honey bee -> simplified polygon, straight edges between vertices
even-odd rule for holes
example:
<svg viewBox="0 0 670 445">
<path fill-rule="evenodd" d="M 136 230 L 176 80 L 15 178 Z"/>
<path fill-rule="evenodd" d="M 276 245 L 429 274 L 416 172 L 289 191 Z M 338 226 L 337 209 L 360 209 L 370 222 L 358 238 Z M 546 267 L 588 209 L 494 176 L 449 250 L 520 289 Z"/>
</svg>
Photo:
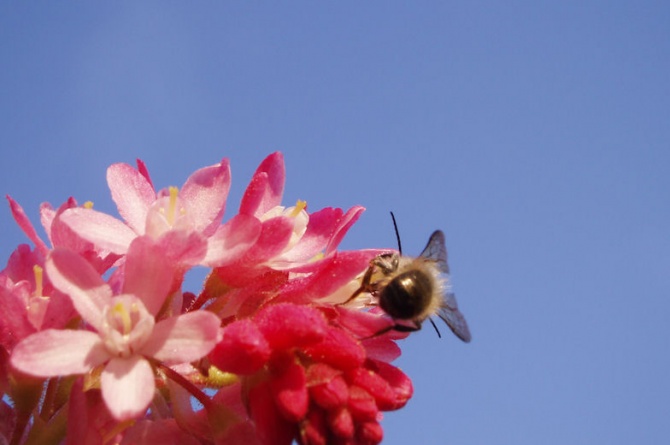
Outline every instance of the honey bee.
<svg viewBox="0 0 670 445">
<path fill-rule="evenodd" d="M 349 302 L 363 291 L 377 297 L 379 305 L 390 317 L 399 322 L 390 328 L 398 331 L 409 332 L 419 330 L 423 322 L 428 318 L 440 338 L 440 333 L 431 317 L 436 316 L 442 319 L 456 336 L 466 343 L 472 338 L 465 318 L 459 310 L 454 293 L 450 291 L 445 275 L 449 273 L 444 233 L 439 230 L 433 232 L 425 248 L 418 257 L 403 256 L 395 218 L 391 212 L 398 242 L 398 252 L 381 254 L 372 260 L 362 279 L 360 288 L 349 298 Z"/>
</svg>

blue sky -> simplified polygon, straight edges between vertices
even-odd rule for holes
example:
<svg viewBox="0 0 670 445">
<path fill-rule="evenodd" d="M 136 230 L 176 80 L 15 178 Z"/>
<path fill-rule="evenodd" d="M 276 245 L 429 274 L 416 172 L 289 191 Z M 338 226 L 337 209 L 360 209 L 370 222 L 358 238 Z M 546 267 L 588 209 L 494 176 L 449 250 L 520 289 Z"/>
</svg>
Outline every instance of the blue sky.
<svg viewBox="0 0 670 445">
<path fill-rule="evenodd" d="M 388 211 L 395 211 L 406 254 L 419 254 L 433 229 L 446 232 L 454 289 L 474 335 L 468 346 L 449 336 L 440 340 L 429 326 L 402 343 L 404 353 L 397 363 L 414 379 L 416 394 L 405 409 L 385 416 L 386 444 L 593 444 L 665 443 L 670 435 L 670 325 L 670 173 L 670 9 L 666 2 L 391 2 L 115 2 L 66 5 L 5 2 L 0 5 L 0 145 L 2 156 L 0 192 L 18 199 L 36 223 L 40 202 L 60 203 L 70 195 L 114 212 L 103 175 L 108 164 L 144 159 L 157 186 L 181 185 L 191 171 L 229 156 L 234 173 L 228 216 L 232 215 L 255 167 L 270 151 L 283 150 L 287 165 L 286 205 L 305 198 L 310 208 L 362 204 L 368 209 L 344 241 L 343 248 L 394 247 L 395 239 Z M 6 209 L 0 217 L 2 263 L 23 237 Z"/>
</svg>

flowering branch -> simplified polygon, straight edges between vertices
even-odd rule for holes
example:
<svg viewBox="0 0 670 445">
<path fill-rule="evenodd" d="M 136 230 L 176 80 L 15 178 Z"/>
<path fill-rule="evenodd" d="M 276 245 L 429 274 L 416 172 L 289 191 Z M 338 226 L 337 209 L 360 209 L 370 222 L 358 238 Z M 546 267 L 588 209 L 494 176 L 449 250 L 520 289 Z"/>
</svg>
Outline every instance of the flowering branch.
<svg viewBox="0 0 670 445">
<path fill-rule="evenodd" d="M 56 209 L 45 203 L 39 213 L 48 241 L 42 240 L 19 204 L 8 196 L 11 213 L 35 246 L 19 245 L 0 274 L 0 442 L 20 445 L 48 439 L 48 443 L 288 444 L 295 440 L 301 444 L 374 444 L 382 441 L 381 412 L 402 408 L 412 395 L 412 383 L 403 372 L 389 363 L 401 353 L 394 340 L 408 335 L 397 331 L 395 321 L 378 308 L 373 261 L 389 250 L 338 251 L 339 242 L 364 210 L 358 205 L 346 211 L 332 207 L 309 213 L 304 201 L 288 207 L 281 206 L 285 175 L 283 156 L 275 152 L 262 162 L 244 193 L 238 213 L 222 224 L 230 183 L 230 166 L 227 160 L 194 172 L 182 186 L 156 191 L 145 165 L 114 164 L 107 170 L 107 181 L 121 220 L 70 199 Z M 185 272 L 198 265 L 209 268 L 208 278 L 196 294 L 183 290 Z"/>
</svg>

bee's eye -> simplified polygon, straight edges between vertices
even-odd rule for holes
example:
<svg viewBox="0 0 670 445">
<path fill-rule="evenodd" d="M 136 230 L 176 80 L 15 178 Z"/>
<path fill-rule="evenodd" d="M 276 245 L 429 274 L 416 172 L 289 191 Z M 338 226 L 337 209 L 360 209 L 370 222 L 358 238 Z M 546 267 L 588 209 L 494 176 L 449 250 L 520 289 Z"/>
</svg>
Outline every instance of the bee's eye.
<svg viewBox="0 0 670 445">
<path fill-rule="evenodd" d="M 422 314 L 430 302 L 433 292 L 433 284 L 429 276 L 419 270 L 410 270 L 400 274 L 391 280 L 381 291 L 379 297 L 379 303 L 383 310 L 393 318 L 402 319 L 413 319 Z"/>
</svg>

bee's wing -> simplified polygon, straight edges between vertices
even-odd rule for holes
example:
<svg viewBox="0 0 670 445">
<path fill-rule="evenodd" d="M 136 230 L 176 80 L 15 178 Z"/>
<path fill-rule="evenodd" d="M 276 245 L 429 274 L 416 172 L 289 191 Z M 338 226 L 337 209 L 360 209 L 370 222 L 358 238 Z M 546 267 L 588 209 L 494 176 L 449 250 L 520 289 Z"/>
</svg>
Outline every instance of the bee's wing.
<svg viewBox="0 0 670 445">
<path fill-rule="evenodd" d="M 471 335 L 466 321 L 462 313 L 459 310 L 454 293 L 448 292 L 444 296 L 444 302 L 437 314 L 449 327 L 456 336 L 466 343 L 471 341 Z"/>
<path fill-rule="evenodd" d="M 420 256 L 431 260 L 435 261 L 441 272 L 449 274 L 449 267 L 447 261 L 447 251 L 443 231 L 437 230 L 431 236 L 426 246 Z"/>
<path fill-rule="evenodd" d="M 471 341 L 471 335 L 466 321 L 462 313 L 459 311 L 456 299 L 454 294 L 447 291 L 444 295 L 444 301 L 437 314 L 449 327 L 456 336 L 465 342 Z M 420 256 L 435 262 L 441 272 L 449 274 L 449 267 L 447 261 L 447 251 L 443 231 L 437 230 L 431 236 L 426 246 Z"/>
</svg>

